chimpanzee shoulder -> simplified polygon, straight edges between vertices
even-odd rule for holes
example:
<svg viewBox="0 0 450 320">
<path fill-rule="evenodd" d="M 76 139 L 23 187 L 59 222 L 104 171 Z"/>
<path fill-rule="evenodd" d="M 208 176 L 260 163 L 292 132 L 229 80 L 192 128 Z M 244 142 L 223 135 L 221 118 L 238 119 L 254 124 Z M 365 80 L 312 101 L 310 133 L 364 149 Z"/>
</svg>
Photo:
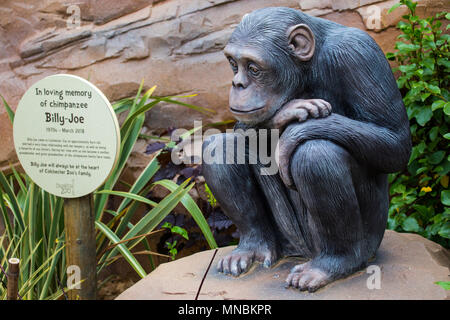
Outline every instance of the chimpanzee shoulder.
<svg viewBox="0 0 450 320">
<path fill-rule="evenodd" d="M 317 83 L 322 83 L 329 92 L 333 92 L 335 97 L 330 99 L 336 104 L 337 110 L 343 108 L 342 112 L 338 112 L 351 118 L 371 122 L 390 127 L 390 124 L 398 123 L 403 113 L 398 109 L 403 108 L 401 96 L 389 64 L 381 49 L 372 37 L 364 31 L 355 28 L 343 27 L 331 31 L 325 39 L 318 58 L 321 72 L 316 78 Z M 389 115 L 389 118 L 380 117 L 380 110 Z"/>
<path fill-rule="evenodd" d="M 386 67 L 390 75 L 391 73 L 388 63 L 381 49 L 372 37 L 366 32 L 360 29 L 343 26 L 330 31 L 326 36 L 322 45 L 319 56 L 320 62 L 333 66 L 338 71 L 344 71 L 349 68 L 353 69 L 363 67 L 362 71 L 369 71 L 363 68 L 368 67 L 372 70 L 382 65 L 384 72 Z"/>
</svg>

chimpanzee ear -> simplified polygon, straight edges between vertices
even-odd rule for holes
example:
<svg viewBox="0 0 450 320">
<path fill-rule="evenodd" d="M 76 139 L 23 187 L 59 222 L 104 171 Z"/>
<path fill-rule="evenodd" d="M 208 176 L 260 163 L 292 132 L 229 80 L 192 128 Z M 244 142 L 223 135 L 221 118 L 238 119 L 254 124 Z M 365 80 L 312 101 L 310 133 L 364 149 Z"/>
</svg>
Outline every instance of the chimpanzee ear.
<svg viewBox="0 0 450 320">
<path fill-rule="evenodd" d="M 315 41 L 314 34 L 308 26 L 304 24 L 299 24 L 289 28 L 288 33 L 289 46 L 293 49 L 294 54 L 302 61 L 309 61 L 313 57 L 315 50 Z"/>
</svg>

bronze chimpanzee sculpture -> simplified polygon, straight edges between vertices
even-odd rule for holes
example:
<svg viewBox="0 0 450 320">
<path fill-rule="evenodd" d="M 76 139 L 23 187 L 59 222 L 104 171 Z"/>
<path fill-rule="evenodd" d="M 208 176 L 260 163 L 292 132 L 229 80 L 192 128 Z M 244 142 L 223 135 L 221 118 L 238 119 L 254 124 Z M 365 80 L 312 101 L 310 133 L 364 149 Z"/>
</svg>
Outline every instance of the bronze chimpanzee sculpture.
<svg viewBox="0 0 450 320">
<path fill-rule="evenodd" d="M 254 261 L 261 261 L 267 268 L 283 256 L 298 255 L 312 259 L 293 268 L 286 281 L 289 286 L 312 292 L 332 281 L 364 268 L 379 246 L 385 230 L 389 203 L 387 174 L 403 169 L 409 158 L 411 146 L 408 118 L 394 77 L 382 51 L 371 37 L 363 31 L 311 16 L 293 9 L 280 7 L 260 9 L 246 15 L 233 33 L 224 51 L 234 73 L 230 95 L 230 107 L 240 126 L 246 128 L 276 128 L 282 131 L 279 143 L 279 175 L 260 175 L 261 164 L 236 164 L 204 163 L 203 168 L 206 181 L 226 213 L 239 229 L 241 237 L 238 247 L 218 262 L 218 270 L 236 276 L 248 270 Z M 204 152 L 226 152 L 225 142 L 233 137 L 234 133 L 211 136 L 204 144 Z"/>
</svg>

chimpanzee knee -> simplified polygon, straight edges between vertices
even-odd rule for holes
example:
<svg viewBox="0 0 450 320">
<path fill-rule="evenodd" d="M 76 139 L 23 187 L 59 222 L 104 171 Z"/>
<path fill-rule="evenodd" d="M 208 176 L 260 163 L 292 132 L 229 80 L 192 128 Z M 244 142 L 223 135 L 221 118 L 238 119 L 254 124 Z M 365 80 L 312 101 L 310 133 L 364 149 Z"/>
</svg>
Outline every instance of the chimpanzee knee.
<svg viewBox="0 0 450 320">
<path fill-rule="evenodd" d="M 290 166 L 293 180 L 301 197 L 307 208 L 309 222 L 314 225 L 315 233 L 310 234 L 310 243 L 315 243 L 319 246 L 310 249 L 318 254 L 328 253 L 335 254 L 346 254 L 354 250 L 359 251 L 364 247 L 364 233 L 359 204 L 354 186 L 354 178 L 361 169 L 355 159 L 343 148 L 327 140 L 310 140 L 299 146 L 293 155 Z M 352 230 L 350 234 L 347 230 Z"/>
<path fill-rule="evenodd" d="M 296 163 L 291 162 L 291 171 L 298 181 L 299 177 L 303 183 L 314 184 L 319 181 L 325 180 L 329 181 L 336 177 L 348 174 L 352 159 L 350 154 L 343 148 L 330 141 L 324 140 L 311 140 L 304 143 L 298 147 L 292 158 L 296 160 Z"/>
</svg>

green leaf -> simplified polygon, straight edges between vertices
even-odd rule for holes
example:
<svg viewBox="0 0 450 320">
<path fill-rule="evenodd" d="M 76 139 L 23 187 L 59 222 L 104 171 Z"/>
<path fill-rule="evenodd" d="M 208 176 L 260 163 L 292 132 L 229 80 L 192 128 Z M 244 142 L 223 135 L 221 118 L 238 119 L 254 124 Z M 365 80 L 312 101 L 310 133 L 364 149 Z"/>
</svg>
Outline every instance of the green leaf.
<svg viewBox="0 0 450 320">
<path fill-rule="evenodd" d="M 423 172 L 427 171 L 428 169 L 428 167 L 423 167 L 419 168 L 416 172 L 416 175 L 418 175 L 422 173 Z"/>
<path fill-rule="evenodd" d="M 428 122 L 429 122 L 433 115 L 431 108 L 427 107 L 423 107 L 419 109 L 415 116 L 416 119 L 419 125 L 423 126 Z"/>
<path fill-rule="evenodd" d="M 424 93 L 422 94 L 421 95 L 421 100 L 422 102 L 426 100 L 431 94 L 432 93 Z"/>
<path fill-rule="evenodd" d="M 438 151 L 436 152 L 435 152 L 429 156 L 428 155 L 428 159 L 429 163 L 434 164 L 439 164 L 443 159 L 445 155 L 445 151 Z"/>
<path fill-rule="evenodd" d="M 449 62 L 448 58 L 438 58 L 437 60 L 437 64 L 443 66 L 448 69 L 449 67 L 450 69 L 450 60 Z"/>
<path fill-rule="evenodd" d="M 171 228 L 171 232 L 174 233 L 181 235 L 182 237 L 188 240 L 189 240 L 188 234 L 186 230 L 185 229 L 178 226 L 174 226 Z"/>
<path fill-rule="evenodd" d="M 450 190 L 443 190 L 441 193 L 441 200 L 442 204 L 447 205 L 445 206 L 450 206 Z"/>
<path fill-rule="evenodd" d="M 433 141 L 437 138 L 439 131 L 439 127 L 434 127 L 430 130 L 429 134 L 430 140 Z"/>
<path fill-rule="evenodd" d="M 440 286 L 444 289 L 446 290 L 450 290 L 450 281 L 439 281 L 434 283 Z"/>
<path fill-rule="evenodd" d="M 443 100 L 438 100 L 434 102 L 433 101 L 432 108 L 431 106 L 433 112 L 434 111 L 440 108 L 443 108 L 446 102 Z"/>
<path fill-rule="evenodd" d="M 422 30 L 429 30 L 429 28 L 427 28 L 429 24 L 429 22 L 427 20 L 421 19 L 418 22 L 419 24 L 422 28 Z"/>
<path fill-rule="evenodd" d="M 397 42 L 396 45 L 397 49 L 404 52 L 409 53 L 407 52 L 412 52 L 416 51 L 420 49 L 420 46 L 418 45 L 413 44 L 409 44 L 402 42 Z M 411 65 L 405 66 L 406 65 L 400 67 L 404 67 L 404 69 L 413 70 L 410 66 Z M 403 72 L 402 69 L 401 71 Z"/>
<path fill-rule="evenodd" d="M 394 4 L 388 11 L 388 15 L 389 14 L 399 7 L 401 4 L 402 3 L 398 3 Z"/>
<path fill-rule="evenodd" d="M 416 219 L 410 216 L 404 220 L 402 224 L 402 228 L 406 231 L 411 232 L 416 232 L 420 231 L 420 227 Z"/>
<path fill-rule="evenodd" d="M 406 186 L 402 184 L 401 184 L 397 185 L 397 186 L 393 188 L 393 192 L 396 193 L 401 194 L 405 193 L 406 189 Z"/>
<path fill-rule="evenodd" d="M 446 115 L 450 115 L 450 102 L 446 102 L 448 103 L 445 103 L 444 107 L 442 108 L 444 108 L 444 112 Z"/>
<path fill-rule="evenodd" d="M 396 54 L 391 52 L 387 52 L 389 53 L 386 53 L 386 58 L 391 61 L 394 61 L 396 56 Z"/>
<path fill-rule="evenodd" d="M 441 236 L 445 238 L 450 239 L 450 222 L 446 222 L 441 228 L 438 233 Z"/>
<path fill-rule="evenodd" d="M 437 86 L 429 84 L 428 84 L 427 88 L 434 94 L 441 94 L 441 89 Z"/>
<path fill-rule="evenodd" d="M 449 139 L 450 141 L 450 133 L 446 133 L 445 135 L 442 136 L 446 139 Z"/>
<path fill-rule="evenodd" d="M 414 15 L 417 4 L 417 2 L 413 2 L 408 0 L 403 3 L 409 8 L 409 9 L 412 15 Z"/>
<path fill-rule="evenodd" d="M 416 64 L 411 64 L 409 65 L 402 65 L 398 67 L 401 72 L 406 73 L 410 72 L 414 72 L 417 68 Z M 397 43 L 401 46 L 405 44 L 403 43 Z"/>
</svg>

